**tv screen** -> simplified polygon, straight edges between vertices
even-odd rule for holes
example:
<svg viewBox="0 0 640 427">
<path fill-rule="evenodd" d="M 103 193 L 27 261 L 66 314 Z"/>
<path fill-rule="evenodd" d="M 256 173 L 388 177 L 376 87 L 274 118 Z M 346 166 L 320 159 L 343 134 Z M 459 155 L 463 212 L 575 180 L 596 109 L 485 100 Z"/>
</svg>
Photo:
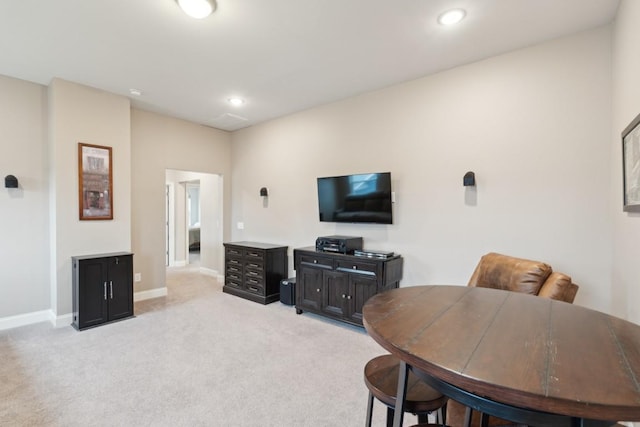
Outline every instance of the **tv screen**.
<svg viewBox="0 0 640 427">
<path fill-rule="evenodd" d="M 330 177 L 321 177 L 317 179 L 318 192 L 319 220 L 323 222 L 369 223 L 392 224 L 392 210 L 391 177 L 390 171 L 381 173 L 369 173 Z"/>
</svg>

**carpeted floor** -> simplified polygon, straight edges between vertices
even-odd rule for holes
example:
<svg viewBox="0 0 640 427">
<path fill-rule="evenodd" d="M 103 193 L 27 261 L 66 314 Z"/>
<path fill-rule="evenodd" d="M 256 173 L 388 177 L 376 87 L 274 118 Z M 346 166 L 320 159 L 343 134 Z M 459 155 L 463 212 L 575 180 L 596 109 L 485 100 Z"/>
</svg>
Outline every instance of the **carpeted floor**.
<svg viewBox="0 0 640 427">
<path fill-rule="evenodd" d="M 0 332 L 0 426 L 310 426 L 319 427 L 364 425 L 367 391 L 362 378 L 363 365 L 371 358 L 384 352 L 362 329 L 339 324 L 311 314 L 296 315 L 294 308 L 277 302 L 265 306 L 222 293 L 222 285 L 211 277 L 199 274 L 196 267 L 169 270 L 167 276 L 169 296 L 136 303 L 135 318 L 79 332 L 70 326 L 56 329 L 45 323 Z M 375 407 L 374 426 L 385 425 L 385 407 L 378 402 Z M 413 424 L 416 417 L 406 416 L 405 426 Z"/>
</svg>

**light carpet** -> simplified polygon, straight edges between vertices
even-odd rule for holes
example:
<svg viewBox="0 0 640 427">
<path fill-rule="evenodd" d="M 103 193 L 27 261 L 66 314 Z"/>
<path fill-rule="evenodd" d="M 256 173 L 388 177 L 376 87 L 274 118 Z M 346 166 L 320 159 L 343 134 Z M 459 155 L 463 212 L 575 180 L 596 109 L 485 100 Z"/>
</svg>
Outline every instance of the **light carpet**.
<svg viewBox="0 0 640 427">
<path fill-rule="evenodd" d="M 167 270 L 168 296 L 136 303 L 134 318 L 78 332 L 70 326 L 56 329 L 45 323 L 0 332 L 0 426 L 363 426 L 365 421 L 367 394 L 362 375 L 364 365 L 369 359 L 385 352 L 363 330 L 310 314 L 296 315 L 294 308 L 277 302 L 265 306 L 223 293 L 221 283 L 193 268 Z M 386 407 L 376 401 L 374 416 L 374 426 L 385 426 Z M 406 415 L 405 426 L 415 423 L 415 416 Z"/>
</svg>

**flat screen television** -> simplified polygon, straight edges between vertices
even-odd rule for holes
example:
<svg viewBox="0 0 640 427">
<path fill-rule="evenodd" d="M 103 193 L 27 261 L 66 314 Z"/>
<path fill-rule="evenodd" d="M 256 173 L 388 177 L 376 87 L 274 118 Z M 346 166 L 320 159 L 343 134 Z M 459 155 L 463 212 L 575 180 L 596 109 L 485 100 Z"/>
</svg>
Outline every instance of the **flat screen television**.
<svg viewBox="0 0 640 427">
<path fill-rule="evenodd" d="M 381 173 L 368 173 L 329 177 L 318 177 L 317 182 L 319 214 L 319 221 L 324 222 L 367 223 L 393 224 L 392 209 L 391 172 L 383 172 Z"/>
</svg>

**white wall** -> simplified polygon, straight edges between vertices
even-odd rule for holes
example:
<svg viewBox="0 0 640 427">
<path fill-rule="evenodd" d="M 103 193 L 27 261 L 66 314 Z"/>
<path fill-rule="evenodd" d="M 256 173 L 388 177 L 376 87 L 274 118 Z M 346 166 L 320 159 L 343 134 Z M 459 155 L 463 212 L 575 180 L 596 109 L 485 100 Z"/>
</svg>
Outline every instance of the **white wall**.
<svg viewBox="0 0 640 427">
<path fill-rule="evenodd" d="M 493 251 L 545 261 L 558 270 L 570 274 L 581 287 L 575 302 L 606 311 L 610 310 L 611 212 L 609 208 L 610 174 L 611 75 L 610 32 L 609 26 L 518 51 L 255 126 L 233 134 L 233 224 L 244 222 L 244 230 L 232 229 L 232 240 L 251 240 L 287 244 L 290 248 L 312 245 L 318 235 L 340 234 L 364 236 L 365 248 L 397 251 L 405 258 L 403 286 L 431 283 L 466 283 L 482 253 Z M 391 170 L 396 199 L 393 225 L 340 225 L 321 223 L 317 220 L 316 177 L 341 174 Z M 475 170 L 478 185 L 475 204 L 469 202 L 462 184 L 463 174 Z M 269 205 L 264 207 L 257 191 L 263 186 L 269 187 Z"/>
<path fill-rule="evenodd" d="M 640 112 L 640 85 L 638 81 L 640 74 L 640 56 L 638 50 L 640 43 L 640 2 L 632 0 L 622 0 L 615 23 L 613 38 L 613 118 L 611 152 L 612 183 L 610 204 L 613 212 L 614 236 L 612 286 L 616 308 L 632 321 L 640 324 L 640 261 L 640 213 L 623 213 L 622 208 L 623 199 L 622 192 L 622 153 L 621 132 Z"/>
<path fill-rule="evenodd" d="M 50 296 L 48 270 L 49 256 L 48 195 L 47 124 L 47 92 L 44 86 L 6 77 L 0 76 L 0 187 L 0 318 L 42 311 L 50 309 Z M 11 174 L 19 179 L 19 189 L 4 189 L 4 177 Z"/>
<path fill-rule="evenodd" d="M 219 175 L 223 188 L 218 190 L 218 195 L 222 194 L 221 201 L 224 220 L 221 226 L 223 231 L 222 239 L 228 239 L 230 211 L 230 190 L 231 162 L 230 133 L 173 118 L 135 109 L 131 109 L 131 124 L 132 146 L 131 154 L 132 166 L 132 200 L 133 216 L 132 233 L 135 268 L 142 276 L 142 281 L 133 286 L 136 292 L 165 288 L 165 170 L 172 169 Z M 211 259 L 202 255 L 201 262 L 206 263 L 213 269 L 220 268 L 222 245 L 217 245 L 211 248 Z"/>
<path fill-rule="evenodd" d="M 49 86 L 49 133 L 50 189 L 51 205 L 50 214 L 52 310 L 58 318 L 71 315 L 72 307 L 72 256 L 131 250 L 131 221 L 130 104 L 127 98 L 55 78 Z M 78 142 L 112 147 L 113 177 L 113 220 L 79 221 Z"/>
</svg>

